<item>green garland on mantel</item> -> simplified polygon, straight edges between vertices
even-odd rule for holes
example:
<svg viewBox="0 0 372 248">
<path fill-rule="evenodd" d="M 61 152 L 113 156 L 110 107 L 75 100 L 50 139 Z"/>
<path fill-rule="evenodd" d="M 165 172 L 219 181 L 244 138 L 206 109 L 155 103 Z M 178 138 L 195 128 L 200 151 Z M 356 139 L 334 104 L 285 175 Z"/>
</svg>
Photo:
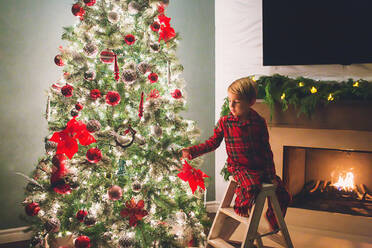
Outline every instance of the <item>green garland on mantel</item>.
<svg viewBox="0 0 372 248">
<path fill-rule="evenodd" d="M 372 101 L 372 83 L 362 79 L 356 80 L 350 79 L 341 82 L 335 81 L 328 81 L 314 80 L 309 78 L 299 77 L 294 79 L 289 77 L 277 74 L 270 76 L 262 76 L 258 79 L 256 79 L 258 90 L 258 99 L 263 99 L 265 103 L 269 106 L 271 114 L 270 119 L 271 121 L 274 110 L 275 103 L 281 104 L 283 112 L 287 110 L 289 105 L 293 105 L 297 111 L 297 118 L 303 113 L 310 118 L 317 107 L 321 106 L 325 106 L 331 103 L 335 103 L 339 101 Z M 221 112 L 221 116 L 227 115 L 229 112 L 228 98 L 226 96 Z"/>
</svg>

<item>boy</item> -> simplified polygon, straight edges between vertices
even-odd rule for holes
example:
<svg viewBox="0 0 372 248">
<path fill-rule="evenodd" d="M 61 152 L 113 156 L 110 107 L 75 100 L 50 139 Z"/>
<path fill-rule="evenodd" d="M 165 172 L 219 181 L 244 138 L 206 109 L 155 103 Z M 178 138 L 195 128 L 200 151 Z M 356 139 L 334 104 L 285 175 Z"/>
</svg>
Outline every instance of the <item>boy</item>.
<svg viewBox="0 0 372 248">
<path fill-rule="evenodd" d="M 230 113 L 226 116 L 220 118 L 214 130 L 214 135 L 201 144 L 182 149 L 182 158 L 191 160 L 203 154 L 214 150 L 218 148 L 224 137 L 225 139 L 227 155 L 227 169 L 238 183 L 238 186 L 235 191 L 236 195 L 234 211 L 241 216 L 248 217 L 251 208 L 259 192 L 263 182 L 275 184 L 277 186 L 276 193 L 284 218 L 288 205 L 291 200 L 291 196 L 286 190 L 282 181 L 276 174 L 273 158 L 273 154 L 269 142 L 269 137 L 265 119 L 250 107 L 256 102 L 257 90 L 255 81 L 248 77 L 235 80 L 228 88 L 228 94 Z M 272 231 L 278 230 L 278 225 L 269 199 L 266 216 Z"/>
</svg>

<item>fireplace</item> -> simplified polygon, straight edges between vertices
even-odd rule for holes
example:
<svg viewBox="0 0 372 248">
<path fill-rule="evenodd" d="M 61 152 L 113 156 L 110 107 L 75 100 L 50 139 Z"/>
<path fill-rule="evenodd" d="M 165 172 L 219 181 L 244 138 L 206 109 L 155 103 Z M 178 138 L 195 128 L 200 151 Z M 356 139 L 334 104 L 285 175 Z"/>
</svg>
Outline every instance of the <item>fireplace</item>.
<svg viewBox="0 0 372 248">
<path fill-rule="evenodd" d="M 288 146 L 283 146 L 283 180 L 293 197 L 293 201 L 290 207 L 340 213 L 372 217 L 372 181 L 370 175 L 372 175 L 372 152 L 351 150 L 306 147 Z"/>
<path fill-rule="evenodd" d="M 353 179 L 359 193 L 360 189 L 359 185 L 363 184 L 365 189 L 371 191 L 372 187 L 370 178 L 372 167 L 371 161 L 372 147 L 372 103 L 347 103 L 331 104 L 324 108 L 319 108 L 311 119 L 304 116 L 297 118 L 295 109 L 289 107 L 288 111 L 282 112 L 279 107 L 276 111 L 273 118 L 270 122 L 270 108 L 259 102 L 254 105 L 254 109 L 260 113 L 267 120 L 271 146 L 273 153 L 276 172 L 284 181 L 293 196 L 297 196 L 305 187 L 313 189 L 315 193 L 314 197 L 320 198 L 316 208 L 310 208 L 308 203 L 304 208 L 294 202 L 287 210 L 285 219 L 296 247 L 331 248 L 339 248 L 372 247 L 371 231 L 372 227 L 372 218 L 370 214 L 370 209 L 360 208 L 356 210 L 348 207 L 346 211 L 342 211 L 344 202 L 355 200 L 366 203 L 365 196 L 364 202 L 354 194 L 348 192 L 346 186 L 344 191 L 335 192 L 339 188 L 328 188 L 342 177 L 344 183 L 351 180 L 347 173 L 353 172 Z M 330 191 L 337 194 L 333 197 L 340 197 L 347 198 L 336 208 L 320 201 L 328 198 L 320 193 L 326 194 Z M 289 153 L 294 153 L 294 155 L 288 156 Z"/>
</svg>

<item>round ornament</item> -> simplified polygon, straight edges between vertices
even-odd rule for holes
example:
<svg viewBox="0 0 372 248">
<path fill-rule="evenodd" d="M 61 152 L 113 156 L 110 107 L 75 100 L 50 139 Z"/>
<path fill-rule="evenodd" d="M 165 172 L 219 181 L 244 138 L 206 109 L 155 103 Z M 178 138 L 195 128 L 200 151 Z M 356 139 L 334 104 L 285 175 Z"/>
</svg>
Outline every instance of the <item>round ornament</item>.
<svg viewBox="0 0 372 248">
<path fill-rule="evenodd" d="M 83 49 L 85 54 L 89 57 L 93 57 L 97 55 L 98 51 L 98 48 L 96 44 L 92 43 L 87 43 L 89 44 L 85 45 Z"/>
<path fill-rule="evenodd" d="M 100 54 L 100 59 L 103 63 L 107 63 L 108 64 L 113 62 L 115 58 L 115 53 L 110 50 L 103 50 Z"/>
<path fill-rule="evenodd" d="M 87 125 L 87 130 L 90 132 L 96 132 L 100 130 L 101 129 L 101 125 L 99 121 L 97 120 L 90 120 Z"/>
<path fill-rule="evenodd" d="M 112 24 L 116 24 L 119 20 L 119 16 L 117 12 L 113 11 L 112 11 L 108 13 L 108 19 Z"/>
<path fill-rule="evenodd" d="M 84 74 L 84 79 L 89 80 L 90 80 L 90 81 L 95 79 L 96 78 L 96 74 L 95 71 L 89 70 L 91 71 L 86 71 Z"/>
<path fill-rule="evenodd" d="M 114 185 L 110 187 L 108 191 L 108 195 L 110 200 L 117 201 L 115 200 L 120 200 L 122 196 L 122 191 L 121 187 L 117 185 Z"/>
</svg>

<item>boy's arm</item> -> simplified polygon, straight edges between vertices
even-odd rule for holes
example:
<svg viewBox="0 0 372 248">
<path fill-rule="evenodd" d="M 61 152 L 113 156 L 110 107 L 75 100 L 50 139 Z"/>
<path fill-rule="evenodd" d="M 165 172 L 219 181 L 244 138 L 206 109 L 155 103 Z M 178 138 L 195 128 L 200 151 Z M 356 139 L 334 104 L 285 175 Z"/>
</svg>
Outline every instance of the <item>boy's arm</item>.
<svg viewBox="0 0 372 248">
<path fill-rule="evenodd" d="M 196 157 L 200 156 L 205 153 L 212 151 L 218 148 L 224 136 L 223 125 L 222 116 L 217 123 L 214 129 L 214 134 L 207 140 L 203 143 L 189 147 L 190 154 L 192 159 Z"/>
<path fill-rule="evenodd" d="M 275 165 L 273 159 L 273 155 L 269 141 L 269 135 L 266 122 L 267 121 L 263 120 L 262 136 L 262 140 L 264 147 L 265 165 L 264 164 L 265 173 L 265 177 L 270 181 L 274 179 L 276 174 Z"/>
</svg>

